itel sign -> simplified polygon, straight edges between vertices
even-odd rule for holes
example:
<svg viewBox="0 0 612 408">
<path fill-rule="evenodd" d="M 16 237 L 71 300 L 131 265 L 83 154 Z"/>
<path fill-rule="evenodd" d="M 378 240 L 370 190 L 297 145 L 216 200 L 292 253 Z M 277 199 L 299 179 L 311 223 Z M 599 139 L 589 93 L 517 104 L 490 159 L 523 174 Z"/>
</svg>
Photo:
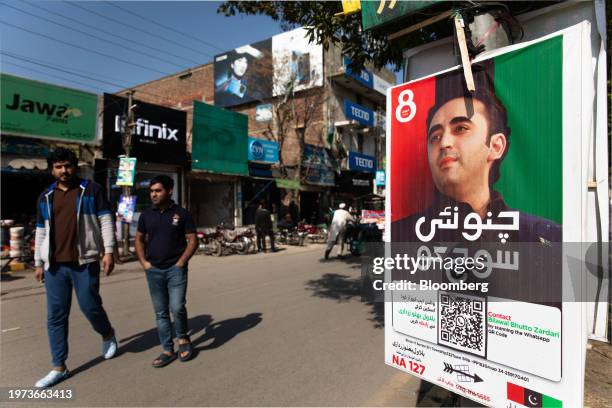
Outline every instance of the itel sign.
<svg viewBox="0 0 612 408">
<path fill-rule="evenodd" d="M 145 162 L 162 163 L 184 165 L 186 161 L 186 112 L 138 101 L 134 101 L 134 115 L 135 123 L 133 129 L 131 156 Z M 103 144 L 104 158 L 114 159 L 121 155 L 125 154 L 122 144 L 122 132 L 126 125 L 127 99 L 116 95 L 104 94 Z"/>
</svg>

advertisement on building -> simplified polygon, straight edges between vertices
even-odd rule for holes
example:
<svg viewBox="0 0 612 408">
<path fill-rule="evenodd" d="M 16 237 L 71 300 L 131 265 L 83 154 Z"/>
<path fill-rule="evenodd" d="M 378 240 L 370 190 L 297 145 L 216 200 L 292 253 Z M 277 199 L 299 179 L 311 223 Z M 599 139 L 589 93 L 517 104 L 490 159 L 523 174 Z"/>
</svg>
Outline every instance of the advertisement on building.
<svg viewBox="0 0 612 408">
<path fill-rule="evenodd" d="M 186 164 L 186 112 L 135 100 L 133 110 L 135 123 L 130 156 L 135 157 L 140 161 L 155 163 L 174 164 L 182 166 Z M 106 159 L 115 159 L 119 156 L 125 154 L 122 142 L 122 132 L 126 125 L 126 118 L 128 99 L 110 94 L 104 94 L 103 129 L 103 153 Z"/>
<path fill-rule="evenodd" d="M 325 149 L 314 145 L 306 144 L 304 146 L 302 169 L 302 174 L 305 180 L 308 184 L 324 186 L 335 186 L 335 180 L 334 163 Z"/>
<path fill-rule="evenodd" d="M 248 45 L 242 46 L 228 52 L 215 56 L 214 63 L 214 73 L 215 89 L 214 93 L 215 105 L 219 107 L 229 107 L 282 95 L 290 88 L 295 91 L 299 91 L 323 85 L 323 51 L 322 46 L 310 41 L 306 29 L 299 28 L 275 36 L 269 39 Z"/>
<path fill-rule="evenodd" d="M 219 107 L 228 107 L 268 98 L 272 95 L 272 81 L 273 77 L 272 60 L 272 40 L 268 39 L 249 45 L 242 46 L 223 54 L 215 56 L 214 63 L 214 80 L 215 86 L 214 95 L 215 105 Z"/>
<path fill-rule="evenodd" d="M 5 74 L 0 74 L 0 79 L 2 87 L 1 130 L 3 134 L 8 135 L 25 136 L 54 139 L 83 143 L 95 143 L 98 99 L 95 94 L 21 78 Z"/>
<path fill-rule="evenodd" d="M 279 151 L 278 142 L 272 141 L 248 137 L 248 160 L 251 162 L 266 163 L 270 164 L 279 162 Z"/>
<path fill-rule="evenodd" d="M 361 124 L 365 126 L 370 127 L 374 126 L 375 122 L 374 117 L 374 111 L 371 109 L 353 102 L 345 98 L 344 104 L 344 108 L 346 117 L 350 120 L 354 120 Z"/>
<path fill-rule="evenodd" d="M 580 406 L 582 401 L 583 354 L 570 348 L 584 349 L 583 306 L 577 301 L 569 302 L 565 277 L 569 272 L 561 242 L 580 242 L 580 222 L 566 210 L 575 207 L 582 187 L 580 176 L 565 170 L 576 167 L 582 158 L 568 153 L 580 151 L 581 116 L 563 114 L 589 108 L 588 102 L 568 90 L 570 85 L 581 81 L 581 47 L 589 47 L 580 25 L 540 40 L 496 51 L 496 55 L 472 64 L 476 92 L 468 93 L 462 68 L 457 68 L 391 88 L 388 93 L 387 126 L 388 181 L 386 216 L 391 229 L 387 256 L 412 257 L 419 262 L 409 274 L 399 266 L 386 264 L 385 281 L 400 284 L 385 292 L 385 363 L 488 406 Z"/>
<path fill-rule="evenodd" d="M 349 151 L 348 162 L 348 166 L 350 170 L 358 171 L 362 172 L 375 173 L 376 169 L 376 161 L 375 157 L 357 152 Z"/>
<path fill-rule="evenodd" d="M 242 114 L 234 112 L 196 101 L 194 101 L 192 164 L 192 169 L 224 174 L 248 176 L 248 117 Z"/>
<path fill-rule="evenodd" d="M 274 72 L 273 95 L 276 96 L 285 94 L 289 86 L 292 84 L 295 91 L 299 91 L 323 85 L 323 50 L 322 45 L 316 43 L 316 39 L 311 43 L 306 29 L 302 28 L 298 28 L 272 37 L 272 47 Z"/>
</svg>

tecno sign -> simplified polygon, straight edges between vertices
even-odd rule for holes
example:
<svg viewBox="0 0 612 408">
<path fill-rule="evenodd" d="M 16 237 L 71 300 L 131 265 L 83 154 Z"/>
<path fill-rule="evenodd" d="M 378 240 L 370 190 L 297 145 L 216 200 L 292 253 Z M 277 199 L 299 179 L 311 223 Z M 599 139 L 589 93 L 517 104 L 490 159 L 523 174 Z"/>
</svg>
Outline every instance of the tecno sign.
<svg viewBox="0 0 612 408">
<path fill-rule="evenodd" d="M 370 127 L 374 125 L 374 112 L 370 109 L 345 99 L 345 114 L 348 119 L 352 119 L 366 126 L 370 126 Z"/>
<path fill-rule="evenodd" d="M 160 139 L 179 141 L 177 135 L 179 129 L 173 129 L 168 127 L 166 123 L 162 123 L 161 125 L 156 125 L 152 124 L 146 119 L 138 118 L 135 123 L 135 129 L 134 134 L 141 136 Z M 115 132 L 121 133 L 125 127 L 126 124 L 124 119 L 119 115 L 115 115 Z"/>
</svg>

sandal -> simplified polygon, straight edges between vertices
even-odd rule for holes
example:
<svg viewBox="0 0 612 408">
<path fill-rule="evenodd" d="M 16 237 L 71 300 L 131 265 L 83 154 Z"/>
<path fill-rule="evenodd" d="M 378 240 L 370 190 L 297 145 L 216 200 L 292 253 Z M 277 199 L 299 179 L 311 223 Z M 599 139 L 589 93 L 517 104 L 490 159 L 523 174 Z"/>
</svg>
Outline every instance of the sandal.
<svg viewBox="0 0 612 408">
<path fill-rule="evenodd" d="M 189 343 L 179 344 L 178 347 L 178 355 L 179 359 L 183 362 L 187 361 L 192 358 L 193 354 L 193 347 L 190 341 Z M 183 356 L 182 353 L 187 353 L 187 355 Z"/>
<path fill-rule="evenodd" d="M 173 353 L 172 355 L 168 355 L 164 353 L 161 353 L 152 363 L 153 367 L 158 368 L 164 367 L 169 364 L 177 358 L 177 354 Z M 155 362 L 159 360 L 158 364 Z"/>
</svg>

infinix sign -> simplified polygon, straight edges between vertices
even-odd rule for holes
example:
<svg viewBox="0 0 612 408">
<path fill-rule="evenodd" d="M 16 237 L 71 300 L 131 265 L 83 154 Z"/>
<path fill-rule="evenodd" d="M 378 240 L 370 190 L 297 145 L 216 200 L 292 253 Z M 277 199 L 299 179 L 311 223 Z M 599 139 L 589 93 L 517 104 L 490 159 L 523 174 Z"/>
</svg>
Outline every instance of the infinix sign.
<svg viewBox="0 0 612 408">
<path fill-rule="evenodd" d="M 133 130 L 131 156 L 141 161 L 153 163 L 163 163 L 183 165 L 186 163 L 186 112 L 147 103 L 134 99 L 133 104 L 134 123 Z M 125 129 L 128 106 L 127 98 L 109 94 L 104 94 L 103 145 L 104 158 L 115 159 L 119 156 L 125 154 L 122 143 L 122 134 Z"/>
<path fill-rule="evenodd" d="M 171 129 L 164 123 L 160 126 L 150 124 L 148 119 L 137 118 L 135 128 L 135 135 L 140 136 L 149 137 L 153 138 L 179 141 L 177 137 L 178 129 Z M 115 117 L 115 132 L 121 133 L 126 125 L 121 116 L 117 115 Z"/>
</svg>

